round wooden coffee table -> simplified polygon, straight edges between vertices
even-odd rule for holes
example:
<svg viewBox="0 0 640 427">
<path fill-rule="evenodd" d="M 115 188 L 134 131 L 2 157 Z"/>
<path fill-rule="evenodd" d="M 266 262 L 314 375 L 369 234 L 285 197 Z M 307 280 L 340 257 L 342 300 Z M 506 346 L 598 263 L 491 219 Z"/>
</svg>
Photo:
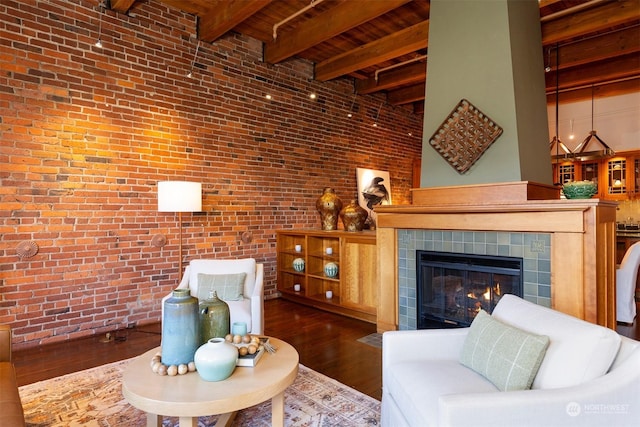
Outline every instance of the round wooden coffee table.
<svg viewBox="0 0 640 427">
<path fill-rule="evenodd" d="M 278 349 L 275 354 L 265 353 L 255 367 L 237 367 L 231 376 L 225 380 L 217 382 L 209 382 L 202 380 L 196 372 L 171 377 L 158 375 L 151 370 L 150 361 L 159 348 L 151 350 L 136 358 L 125 368 L 122 381 L 122 389 L 125 399 L 133 406 L 147 412 L 147 426 L 161 426 L 162 416 L 172 416 L 179 417 L 179 427 L 196 426 L 198 416 L 221 415 L 216 425 L 229 426 L 235 417 L 235 412 L 263 402 L 271 398 L 272 402 L 272 426 L 284 426 L 284 390 L 293 383 L 297 375 L 299 358 L 297 351 L 290 345 L 283 341 L 275 338 L 269 338 L 269 342 Z"/>
</svg>

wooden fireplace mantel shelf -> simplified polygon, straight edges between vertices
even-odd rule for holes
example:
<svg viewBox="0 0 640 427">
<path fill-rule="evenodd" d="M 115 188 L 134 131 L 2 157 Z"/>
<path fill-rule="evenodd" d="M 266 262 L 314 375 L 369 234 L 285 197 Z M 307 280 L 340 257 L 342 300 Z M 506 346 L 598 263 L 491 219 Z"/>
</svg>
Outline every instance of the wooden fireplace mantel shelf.
<svg viewBox="0 0 640 427">
<path fill-rule="evenodd" d="M 401 229 L 418 229 L 472 231 L 501 231 L 551 233 L 551 302 L 553 308 L 591 322 L 615 329 L 615 215 L 617 203 L 598 199 L 574 200 L 524 200 L 491 202 L 487 199 L 481 204 L 470 205 L 462 203 L 409 205 L 376 207 L 378 258 L 392 261 L 379 264 L 379 304 L 377 312 L 377 326 L 379 332 L 397 329 L 398 324 L 397 231 Z M 479 188 L 473 187 L 474 194 Z"/>
</svg>

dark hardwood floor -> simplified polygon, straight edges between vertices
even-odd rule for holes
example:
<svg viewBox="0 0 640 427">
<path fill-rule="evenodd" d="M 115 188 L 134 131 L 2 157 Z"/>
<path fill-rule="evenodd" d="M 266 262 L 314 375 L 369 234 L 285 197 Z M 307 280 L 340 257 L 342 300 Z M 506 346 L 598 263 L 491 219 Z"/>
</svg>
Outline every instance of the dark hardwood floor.
<svg viewBox="0 0 640 427">
<path fill-rule="evenodd" d="M 375 325 L 279 299 L 265 301 L 265 334 L 282 339 L 295 347 L 300 355 L 300 363 L 379 400 L 381 399 L 381 349 L 357 340 L 376 332 Z M 104 342 L 104 336 L 86 338 L 14 352 L 14 359 L 19 385 L 23 385 L 116 361 L 136 356 L 160 344 L 160 324 L 153 324 L 114 332 L 110 341 Z M 637 318 L 633 325 L 618 325 L 617 330 L 623 335 L 640 340 L 640 329 Z"/>
<path fill-rule="evenodd" d="M 279 338 L 293 345 L 300 355 L 300 363 L 377 399 L 381 400 L 381 349 L 356 340 L 376 332 L 376 325 L 279 299 L 265 300 L 265 334 Z M 19 386 L 139 355 L 150 349 L 160 345 L 160 323 L 114 332 L 110 341 L 103 342 L 105 336 L 85 338 L 61 343 L 50 344 L 36 348 L 16 351 L 13 355 Z"/>
</svg>

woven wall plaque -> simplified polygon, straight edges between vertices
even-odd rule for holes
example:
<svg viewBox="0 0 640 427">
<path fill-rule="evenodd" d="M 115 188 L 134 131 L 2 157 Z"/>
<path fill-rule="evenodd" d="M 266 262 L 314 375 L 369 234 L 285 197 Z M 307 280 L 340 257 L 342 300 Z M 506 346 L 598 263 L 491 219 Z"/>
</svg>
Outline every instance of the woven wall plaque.
<svg viewBox="0 0 640 427">
<path fill-rule="evenodd" d="M 462 99 L 428 141 L 434 147 L 447 162 L 461 174 L 465 173 L 482 155 L 489 147 L 503 132 L 501 127 L 465 99 Z"/>
</svg>

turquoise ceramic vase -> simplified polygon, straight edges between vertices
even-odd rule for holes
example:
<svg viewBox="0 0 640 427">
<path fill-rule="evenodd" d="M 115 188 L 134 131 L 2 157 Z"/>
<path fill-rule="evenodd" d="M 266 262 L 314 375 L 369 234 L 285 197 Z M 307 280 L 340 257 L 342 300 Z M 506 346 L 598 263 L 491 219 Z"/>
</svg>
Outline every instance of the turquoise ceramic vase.
<svg viewBox="0 0 640 427">
<path fill-rule="evenodd" d="M 293 264 L 292 264 L 295 271 L 301 272 L 304 271 L 305 267 L 305 262 L 303 258 L 296 258 L 295 260 L 294 258 Z"/>
<path fill-rule="evenodd" d="M 338 265 L 332 262 L 329 262 L 325 264 L 324 269 L 325 274 L 327 277 L 334 278 L 337 276 L 338 272 Z"/>
<path fill-rule="evenodd" d="M 199 312 L 201 336 L 200 344 L 204 344 L 212 338 L 223 338 L 230 333 L 230 312 L 228 304 L 217 297 L 216 291 L 212 291 L 209 298 L 199 303 Z"/>
<path fill-rule="evenodd" d="M 200 344 L 200 338 L 198 308 L 198 300 L 190 295 L 189 289 L 175 289 L 171 297 L 164 301 L 164 312 L 162 324 L 162 341 L 161 345 L 162 361 L 166 366 L 174 365 L 187 364 L 194 360 L 194 355 Z"/>
<path fill-rule="evenodd" d="M 197 349 L 194 360 L 197 372 L 204 381 L 221 381 L 229 377 L 235 369 L 238 357 L 238 351 L 237 347 L 221 338 L 213 338 Z"/>
</svg>

